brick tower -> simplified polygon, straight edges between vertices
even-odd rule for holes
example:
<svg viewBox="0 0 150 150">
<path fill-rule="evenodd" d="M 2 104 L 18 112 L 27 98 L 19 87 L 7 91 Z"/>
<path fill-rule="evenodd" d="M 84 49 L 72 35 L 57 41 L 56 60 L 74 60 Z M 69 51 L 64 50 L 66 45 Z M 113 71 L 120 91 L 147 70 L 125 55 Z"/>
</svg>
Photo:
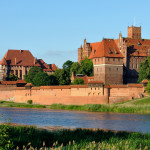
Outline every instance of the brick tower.
<svg viewBox="0 0 150 150">
<path fill-rule="evenodd" d="M 128 38 L 137 39 L 141 39 L 141 26 L 139 27 L 131 26 L 130 28 L 128 25 Z"/>
</svg>

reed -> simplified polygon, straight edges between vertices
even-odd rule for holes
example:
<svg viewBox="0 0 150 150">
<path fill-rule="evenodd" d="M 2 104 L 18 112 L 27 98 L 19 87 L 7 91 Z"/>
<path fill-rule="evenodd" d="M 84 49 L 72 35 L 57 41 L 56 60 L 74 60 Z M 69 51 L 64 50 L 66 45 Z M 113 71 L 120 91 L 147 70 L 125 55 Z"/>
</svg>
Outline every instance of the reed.
<svg viewBox="0 0 150 150">
<path fill-rule="evenodd" d="M 99 149 L 103 149 L 126 150 L 130 150 L 137 149 L 142 150 L 150 149 L 150 134 L 135 133 L 125 132 L 118 132 L 99 130 L 82 129 L 68 130 L 59 130 L 51 131 L 40 129 L 33 127 L 26 127 L 18 126 L 16 127 L 7 125 L 7 131 L 9 135 L 10 139 L 13 143 L 13 149 L 17 149 L 18 146 L 21 149 L 30 149 L 31 147 L 34 149 L 40 149 L 41 147 L 49 149 L 61 149 L 65 150 L 72 149 L 88 149 L 92 150 Z"/>
</svg>

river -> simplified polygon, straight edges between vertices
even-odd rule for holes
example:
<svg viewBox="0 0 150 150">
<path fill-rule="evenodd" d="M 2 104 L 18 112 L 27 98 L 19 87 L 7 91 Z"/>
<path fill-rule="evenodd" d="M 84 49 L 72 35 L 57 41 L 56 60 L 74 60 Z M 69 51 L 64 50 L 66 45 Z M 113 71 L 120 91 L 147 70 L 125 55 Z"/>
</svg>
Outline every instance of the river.
<svg viewBox="0 0 150 150">
<path fill-rule="evenodd" d="M 9 117 L 11 120 L 11 122 L 20 124 L 25 125 L 35 125 L 39 127 L 49 127 L 54 126 L 68 128 L 90 128 L 107 129 L 111 130 L 128 131 L 139 132 L 146 133 L 150 133 L 150 115 L 129 114 L 112 113 L 88 112 L 72 111 L 60 110 L 40 109 L 17 108 L 16 108 L 0 108 L 0 114 L 3 114 L 3 117 L 2 122 L 6 122 Z"/>
</svg>

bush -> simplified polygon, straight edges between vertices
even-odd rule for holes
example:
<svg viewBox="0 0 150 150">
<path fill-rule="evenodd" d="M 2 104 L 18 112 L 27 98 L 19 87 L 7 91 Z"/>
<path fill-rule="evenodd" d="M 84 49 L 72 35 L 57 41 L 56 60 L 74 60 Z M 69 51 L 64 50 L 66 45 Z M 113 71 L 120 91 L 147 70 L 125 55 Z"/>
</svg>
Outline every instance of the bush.
<svg viewBox="0 0 150 150">
<path fill-rule="evenodd" d="M 32 100 L 28 100 L 27 102 L 28 104 L 32 104 Z"/>
<path fill-rule="evenodd" d="M 75 80 L 74 78 L 73 85 L 77 85 L 84 84 L 84 80 L 80 78 L 76 78 Z"/>
</svg>

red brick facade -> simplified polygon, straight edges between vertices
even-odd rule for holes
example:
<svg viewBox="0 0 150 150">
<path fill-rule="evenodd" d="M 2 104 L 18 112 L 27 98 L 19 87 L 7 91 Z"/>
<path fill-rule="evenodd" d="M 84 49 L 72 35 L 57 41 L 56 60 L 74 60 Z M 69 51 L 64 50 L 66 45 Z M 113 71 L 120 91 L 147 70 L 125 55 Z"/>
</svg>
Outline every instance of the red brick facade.
<svg viewBox="0 0 150 150">
<path fill-rule="evenodd" d="M 35 66 L 36 67 L 41 67 L 43 70 L 44 71 L 48 73 L 48 74 L 52 74 L 57 68 L 55 64 L 49 64 L 49 65 L 45 63 L 42 59 L 37 59 L 34 57 L 33 56 L 29 50 L 8 50 L 7 52 L 0 62 L 0 81 L 5 80 L 6 77 L 11 73 L 17 75 L 19 79 L 23 79 L 23 76 L 27 74 L 29 72 L 30 68 Z"/>
<path fill-rule="evenodd" d="M 132 27 L 128 27 L 128 37 L 126 38 L 122 37 L 122 36 L 121 32 L 119 35 L 119 39 L 111 40 L 113 39 L 104 39 L 100 42 L 94 43 L 87 43 L 85 39 L 83 49 L 82 46 L 78 49 L 78 62 L 86 57 L 87 57 L 93 61 L 94 69 L 94 80 L 100 80 L 104 82 L 105 83 L 113 84 L 132 83 L 137 83 L 140 63 L 144 61 L 150 53 L 150 40 L 148 39 L 141 39 L 141 27 L 137 27 L 131 26 Z"/>
</svg>

